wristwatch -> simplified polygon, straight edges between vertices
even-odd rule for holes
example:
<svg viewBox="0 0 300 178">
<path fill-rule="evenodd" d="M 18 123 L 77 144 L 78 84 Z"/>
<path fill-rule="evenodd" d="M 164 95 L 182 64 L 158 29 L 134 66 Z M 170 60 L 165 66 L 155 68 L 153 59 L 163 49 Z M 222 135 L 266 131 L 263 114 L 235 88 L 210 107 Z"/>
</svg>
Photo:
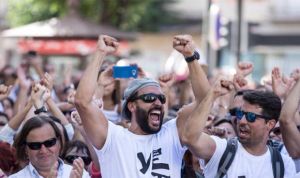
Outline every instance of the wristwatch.
<svg viewBox="0 0 300 178">
<path fill-rule="evenodd" d="M 37 115 L 43 112 L 43 113 L 47 113 L 47 110 L 45 106 L 42 106 L 42 107 L 35 110 L 34 113 L 35 114 Z"/>
<path fill-rule="evenodd" d="M 200 58 L 200 54 L 196 51 L 194 51 L 194 54 L 192 56 L 188 57 L 185 58 L 186 62 L 189 62 L 187 63 L 194 61 L 195 60 L 199 60 Z"/>
</svg>

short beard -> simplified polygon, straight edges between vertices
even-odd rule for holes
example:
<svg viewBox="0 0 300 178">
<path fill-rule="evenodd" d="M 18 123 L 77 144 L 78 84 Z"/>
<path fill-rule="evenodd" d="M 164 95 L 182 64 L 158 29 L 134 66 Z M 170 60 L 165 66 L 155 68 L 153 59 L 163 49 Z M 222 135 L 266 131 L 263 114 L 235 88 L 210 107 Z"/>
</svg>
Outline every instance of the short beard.
<svg viewBox="0 0 300 178">
<path fill-rule="evenodd" d="M 143 109 L 138 106 L 137 107 L 136 113 L 137 123 L 141 129 L 142 130 L 146 133 L 149 134 L 155 134 L 159 132 L 161 128 L 163 121 L 163 112 L 160 119 L 159 117 L 160 121 L 159 128 L 156 130 L 152 129 L 149 125 L 148 120 L 149 111 L 151 111 L 151 108 L 147 113 L 147 111 Z"/>
</svg>

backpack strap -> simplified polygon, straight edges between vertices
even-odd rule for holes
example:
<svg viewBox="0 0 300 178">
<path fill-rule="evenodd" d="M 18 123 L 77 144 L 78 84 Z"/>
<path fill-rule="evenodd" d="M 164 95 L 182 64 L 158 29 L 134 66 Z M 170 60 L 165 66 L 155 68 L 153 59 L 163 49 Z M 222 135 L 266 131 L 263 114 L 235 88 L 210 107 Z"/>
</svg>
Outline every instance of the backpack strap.
<svg viewBox="0 0 300 178">
<path fill-rule="evenodd" d="M 218 167 L 217 173 L 215 177 L 216 178 L 221 178 L 225 175 L 231 164 L 235 156 L 237 149 L 238 143 L 236 138 L 232 138 L 227 141 L 227 145 L 225 150 L 220 160 Z"/>
<path fill-rule="evenodd" d="M 284 176 L 284 166 L 281 154 L 280 153 L 277 149 L 269 145 L 268 146 L 269 150 L 270 150 L 272 165 L 273 172 L 274 178 L 283 178 Z"/>
</svg>

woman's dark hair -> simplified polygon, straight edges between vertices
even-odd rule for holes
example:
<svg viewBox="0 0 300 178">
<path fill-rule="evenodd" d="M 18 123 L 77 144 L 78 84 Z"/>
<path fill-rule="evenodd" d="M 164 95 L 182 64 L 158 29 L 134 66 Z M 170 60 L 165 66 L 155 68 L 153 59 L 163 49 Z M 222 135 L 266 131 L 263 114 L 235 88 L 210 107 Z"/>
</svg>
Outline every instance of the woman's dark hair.
<svg viewBox="0 0 300 178">
<path fill-rule="evenodd" d="M 57 138 L 59 139 L 60 143 L 60 153 L 61 153 L 64 146 L 62 141 L 62 137 L 59 129 L 54 122 L 49 116 L 35 116 L 26 121 L 21 130 L 16 136 L 14 143 L 14 147 L 16 148 L 16 153 L 17 159 L 21 161 L 26 161 L 27 159 L 26 151 L 26 139 L 29 133 L 33 130 L 37 128 L 39 128 L 47 124 L 50 124 L 54 131 Z"/>
<path fill-rule="evenodd" d="M 66 155 L 68 152 L 69 151 L 73 148 L 76 148 L 76 152 L 78 151 L 82 151 L 82 153 L 85 149 L 86 151 L 88 156 L 91 158 L 91 155 L 89 150 L 86 144 L 83 142 L 79 140 L 73 140 L 69 142 L 65 145 L 64 153 L 62 155 L 63 160 L 66 156 Z"/>
<path fill-rule="evenodd" d="M 215 127 L 220 125 L 224 123 L 227 123 L 233 126 L 231 121 L 230 120 L 223 118 L 225 119 L 220 119 L 212 125 L 215 126 Z"/>
</svg>

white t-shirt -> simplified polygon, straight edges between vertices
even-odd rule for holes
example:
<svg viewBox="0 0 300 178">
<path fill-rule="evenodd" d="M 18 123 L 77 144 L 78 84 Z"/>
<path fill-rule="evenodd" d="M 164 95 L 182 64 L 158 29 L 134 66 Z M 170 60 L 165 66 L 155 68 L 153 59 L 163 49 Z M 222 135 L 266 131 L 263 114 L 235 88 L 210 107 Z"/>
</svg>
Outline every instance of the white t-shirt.
<svg viewBox="0 0 300 178">
<path fill-rule="evenodd" d="M 109 122 L 107 138 L 102 150 L 96 150 L 101 166 L 101 173 L 103 178 L 151 178 L 155 177 L 174 178 L 180 178 L 180 174 L 182 159 L 186 148 L 182 147 L 179 139 L 176 124 L 176 119 L 175 119 L 163 125 L 161 129 L 157 134 L 145 135 L 136 135 L 122 127 Z"/>
<path fill-rule="evenodd" d="M 256 156 L 252 155 L 245 150 L 242 145 L 238 141 L 238 148 L 234 159 L 225 177 L 232 178 L 236 178 L 240 176 L 244 176 L 246 178 L 256 178 L 260 177 L 267 178 L 273 178 L 273 172 L 270 152 L 269 150 L 261 156 Z M 226 138 L 225 140 L 215 136 L 211 136 L 216 143 L 216 148 L 215 152 L 212 157 L 206 165 L 204 169 L 204 173 L 205 177 L 211 178 L 215 177 L 218 168 L 219 162 L 226 148 L 227 144 Z M 285 170 L 284 177 L 289 178 L 295 176 L 296 172 L 295 167 L 293 160 L 289 157 L 281 153 L 284 164 Z"/>
<path fill-rule="evenodd" d="M 300 160 L 298 157 L 297 159 L 293 159 L 296 169 L 296 172 L 300 172 Z M 285 146 L 283 146 L 281 150 L 281 154 L 285 154 L 285 155 L 289 156 L 289 153 L 287 151 Z"/>
</svg>

